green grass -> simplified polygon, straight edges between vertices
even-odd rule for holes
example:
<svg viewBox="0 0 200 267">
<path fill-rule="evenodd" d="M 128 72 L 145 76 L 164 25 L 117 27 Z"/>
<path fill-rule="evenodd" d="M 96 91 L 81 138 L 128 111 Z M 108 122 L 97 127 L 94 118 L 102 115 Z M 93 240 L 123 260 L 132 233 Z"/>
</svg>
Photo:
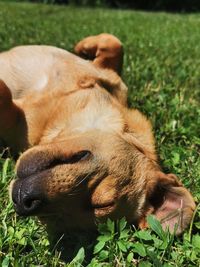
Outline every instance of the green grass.
<svg viewBox="0 0 200 267">
<path fill-rule="evenodd" d="M 123 78 L 129 89 L 129 102 L 131 107 L 137 107 L 151 119 L 154 126 L 161 163 L 165 171 L 175 172 L 180 178 L 186 187 L 190 189 L 198 202 L 200 198 L 200 149 L 200 54 L 200 14 L 180 15 L 176 14 L 152 13 L 95 9 L 82 9 L 60 6 L 53 6 L 9 3 L 0 3 L 0 50 L 2 51 L 17 45 L 26 44 L 49 44 L 71 50 L 76 42 L 86 36 L 103 32 L 108 32 L 116 35 L 123 41 L 125 53 Z M 200 211 L 198 210 L 189 230 L 181 238 L 175 238 L 167 233 L 163 233 L 158 223 L 150 218 L 151 230 L 141 231 L 130 229 L 124 221 L 114 223 L 109 221 L 104 225 L 99 225 L 99 234 L 94 250 L 90 267 L 99 266 L 146 266 L 200 266 Z M 35 219 L 22 219 L 16 216 L 8 197 L 8 186 L 10 181 L 14 176 L 14 164 L 11 158 L 0 160 L 0 262 L 2 267 L 11 266 L 65 266 L 56 247 L 50 248 L 45 228 Z M 81 249 L 71 266 L 80 266 L 84 261 L 86 249 Z"/>
</svg>

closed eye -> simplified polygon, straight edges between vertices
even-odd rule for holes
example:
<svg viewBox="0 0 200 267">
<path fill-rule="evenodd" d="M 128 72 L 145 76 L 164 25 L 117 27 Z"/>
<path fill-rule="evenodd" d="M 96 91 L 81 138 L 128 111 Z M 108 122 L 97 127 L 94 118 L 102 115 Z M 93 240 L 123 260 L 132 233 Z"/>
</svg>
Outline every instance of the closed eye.
<svg viewBox="0 0 200 267">
<path fill-rule="evenodd" d="M 93 154 L 89 151 L 87 150 L 84 150 L 80 151 L 76 153 L 71 155 L 72 156 L 68 156 L 65 158 L 64 156 L 57 158 L 56 158 L 52 161 L 48 167 L 49 168 L 51 168 L 58 165 L 68 164 L 72 164 L 82 161 L 86 160 Z"/>
</svg>

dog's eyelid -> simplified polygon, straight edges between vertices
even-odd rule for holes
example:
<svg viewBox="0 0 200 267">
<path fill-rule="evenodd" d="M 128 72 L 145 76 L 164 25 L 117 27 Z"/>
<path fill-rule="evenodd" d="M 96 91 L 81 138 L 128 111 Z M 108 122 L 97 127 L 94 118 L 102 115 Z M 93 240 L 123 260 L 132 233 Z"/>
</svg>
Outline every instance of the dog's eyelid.
<svg viewBox="0 0 200 267">
<path fill-rule="evenodd" d="M 71 155 L 72 156 L 67 156 L 65 157 L 64 155 L 61 157 L 55 159 L 49 164 L 48 168 L 53 168 L 54 166 L 66 164 L 74 164 L 79 162 L 84 161 L 90 158 L 92 154 L 89 150 L 82 150 L 78 152 Z"/>
<path fill-rule="evenodd" d="M 72 156 L 71 160 L 75 163 L 76 162 L 85 160 L 89 158 L 92 154 L 89 150 L 83 150 L 79 152 Z"/>
</svg>

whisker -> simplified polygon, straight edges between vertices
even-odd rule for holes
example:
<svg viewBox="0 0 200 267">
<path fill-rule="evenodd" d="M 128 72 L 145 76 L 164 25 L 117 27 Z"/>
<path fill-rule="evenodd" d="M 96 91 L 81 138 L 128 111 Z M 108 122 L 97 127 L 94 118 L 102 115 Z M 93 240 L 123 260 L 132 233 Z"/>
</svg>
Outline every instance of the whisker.
<svg viewBox="0 0 200 267">
<path fill-rule="evenodd" d="M 74 186 L 78 187 L 76 186 L 78 186 L 86 180 L 90 175 L 91 174 L 88 174 Z"/>
<path fill-rule="evenodd" d="M 83 180 L 82 178 L 76 185 L 75 183 L 75 186 L 70 193 L 67 194 L 69 195 L 75 195 L 82 189 L 80 188 L 76 188 L 83 183 L 90 175 L 91 174 L 87 174 L 84 178 L 83 176 Z"/>
</svg>

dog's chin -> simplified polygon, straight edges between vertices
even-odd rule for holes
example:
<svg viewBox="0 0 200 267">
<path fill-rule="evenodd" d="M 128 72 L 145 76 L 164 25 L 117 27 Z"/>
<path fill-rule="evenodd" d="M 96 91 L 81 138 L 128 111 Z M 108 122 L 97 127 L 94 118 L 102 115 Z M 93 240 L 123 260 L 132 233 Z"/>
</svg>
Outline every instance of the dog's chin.
<svg viewBox="0 0 200 267">
<path fill-rule="evenodd" d="M 88 210 L 84 210 L 80 211 L 76 214 L 76 210 L 74 210 L 74 214 L 72 214 L 70 210 L 69 214 L 68 211 L 63 211 L 62 209 L 62 212 L 57 210 L 55 213 L 49 210 L 47 210 L 43 213 L 37 215 L 42 224 L 51 225 L 53 225 L 53 228 L 56 227 L 57 223 L 60 224 L 60 222 L 65 222 L 64 224 L 67 229 L 67 225 L 72 225 L 70 226 L 79 229 L 77 228 L 85 228 L 85 230 L 90 229 L 95 229 L 95 226 L 97 222 L 104 222 L 106 218 L 112 218 L 112 216 L 115 212 L 117 207 L 116 203 L 112 202 L 113 203 L 108 203 L 99 205 L 91 206 Z M 86 226 L 87 227 L 83 227 L 83 223 L 85 220 Z M 72 222 L 75 219 L 74 225 Z M 80 220 L 78 219 L 80 214 Z"/>
</svg>

